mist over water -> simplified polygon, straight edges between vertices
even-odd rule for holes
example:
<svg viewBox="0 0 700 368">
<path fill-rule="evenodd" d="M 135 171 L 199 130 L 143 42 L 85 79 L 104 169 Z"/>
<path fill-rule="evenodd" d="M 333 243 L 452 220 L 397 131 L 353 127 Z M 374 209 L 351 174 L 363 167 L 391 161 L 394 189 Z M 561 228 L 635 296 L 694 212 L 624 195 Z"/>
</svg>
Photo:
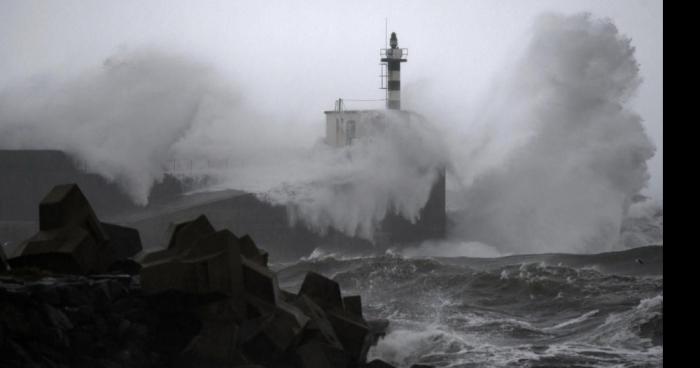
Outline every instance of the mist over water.
<svg viewBox="0 0 700 368">
<path fill-rule="evenodd" d="M 492 247 L 502 252 L 585 251 L 608 250 L 615 242 L 633 197 L 648 183 L 646 163 L 655 153 L 637 115 L 626 106 L 641 81 L 630 40 L 621 35 L 611 22 L 586 15 L 544 15 L 535 21 L 528 44 L 506 71 L 481 115 L 466 111 L 464 116 L 449 118 L 467 121 L 479 119 L 475 129 L 445 133 L 439 114 L 424 113 L 426 120 L 407 125 L 391 117 L 386 129 L 349 147 L 334 150 L 322 143 L 323 122 L 320 116 L 316 130 L 256 110 L 233 81 L 197 60 L 157 50 L 124 51 L 78 76 L 37 80 L 0 90 L 0 148 L 47 148 L 64 150 L 85 164 L 87 170 L 98 173 L 126 188 L 136 203 L 145 204 L 152 184 L 170 170 L 182 175 L 212 178 L 201 190 L 240 189 L 258 193 L 261 199 L 288 206 L 291 222 L 300 222 L 321 233 L 331 228 L 372 240 L 377 224 L 390 212 L 414 221 L 426 201 L 438 168 L 446 165 L 454 195 L 450 196 L 450 242 L 424 244 L 419 252 L 498 254 Z M 177 164 L 190 163 L 189 170 L 177 170 Z M 318 136 L 316 145 L 301 136 Z"/>
</svg>

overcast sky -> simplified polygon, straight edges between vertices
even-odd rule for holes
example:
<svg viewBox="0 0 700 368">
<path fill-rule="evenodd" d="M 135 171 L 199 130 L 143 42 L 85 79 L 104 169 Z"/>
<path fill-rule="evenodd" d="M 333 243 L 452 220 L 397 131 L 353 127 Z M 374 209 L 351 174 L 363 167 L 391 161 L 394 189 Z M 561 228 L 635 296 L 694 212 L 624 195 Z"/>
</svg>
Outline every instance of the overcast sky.
<svg viewBox="0 0 700 368">
<path fill-rule="evenodd" d="M 595 17 L 610 17 L 622 32 L 633 40 L 643 82 L 631 105 L 642 117 L 648 133 L 657 147 L 657 153 L 650 163 L 652 178 L 648 193 L 662 200 L 663 178 L 663 100 L 663 29 L 661 0 L 573 1 L 560 0 L 398 1 L 177 1 L 47 1 L 3 0 L 0 4 L 0 88 L 6 88 L 17 82 L 49 75 L 71 75 L 99 64 L 120 50 L 153 47 L 189 55 L 216 68 L 237 83 L 237 89 L 247 101 L 263 110 L 290 117 L 290 123 L 318 126 L 318 135 L 323 135 L 322 110 L 332 109 L 335 98 L 358 99 L 383 98 L 383 91 L 378 89 L 379 48 L 384 47 L 385 18 L 389 18 L 389 32 L 397 31 L 400 46 L 409 48 L 409 62 L 402 67 L 403 94 L 409 96 L 419 88 L 428 89 L 434 106 L 437 102 L 444 112 L 457 117 L 474 115 L 465 112 L 477 110 L 485 92 L 526 41 L 535 16 L 544 12 L 591 12 Z M 372 103 L 358 104 L 352 107 L 372 107 Z"/>
</svg>

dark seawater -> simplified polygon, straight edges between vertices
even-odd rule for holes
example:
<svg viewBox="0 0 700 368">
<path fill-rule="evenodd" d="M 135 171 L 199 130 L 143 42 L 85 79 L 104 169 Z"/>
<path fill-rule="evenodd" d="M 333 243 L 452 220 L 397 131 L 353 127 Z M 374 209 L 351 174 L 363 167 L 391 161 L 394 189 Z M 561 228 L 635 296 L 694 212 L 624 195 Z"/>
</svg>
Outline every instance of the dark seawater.
<svg viewBox="0 0 700 368">
<path fill-rule="evenodd" d="M 527 255 L 496 258 L 405 258 L 394 255 L 346 258 L 335 255 L 319 256 L 292 264 L 278 265 L 280 286 L 291 291 L 297 291 L 307 270 L 314 270 L 338 281 L 345 295 L 358 293 L 362 296 L 365 316 L 369 319 L 384 318 L 391 322 L 388 334 L 370 353 L 370 358 L 380 358 L 401 367 L 422 363 L 445 367 L 663 367 L 663 247 L 638 247 L 627 251 L 594 255 Z"/>
</svg>

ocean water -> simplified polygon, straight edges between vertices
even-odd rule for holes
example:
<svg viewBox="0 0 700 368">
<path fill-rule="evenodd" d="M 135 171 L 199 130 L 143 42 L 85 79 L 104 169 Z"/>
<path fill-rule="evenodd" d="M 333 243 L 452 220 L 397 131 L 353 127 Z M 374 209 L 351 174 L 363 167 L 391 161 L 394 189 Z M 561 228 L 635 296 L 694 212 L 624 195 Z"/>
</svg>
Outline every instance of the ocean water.
<svg viewBox="0 0 700 368">
<path fill-rule="evenodd" d="M 362 296 L 365 318 L 370 319 L 382 318 L 391 321 L 388 333 L 369 353 L 370 358 L 380 358 L 399 367 L 420 363 L 443 367 L 663 367 L 663 247 L 655 246 L 595 255 L 570 255 L 562 254 L 524 255 L 496 258 L 408 258 L 392 255 L 345 257 L 331 254 L 319 255 L 289 264 L 276 266 L 281 287 L 297 292 L 306 271 L 313 270 L 336 280 L 345 295 L 358 294 Z"/>
</svg>

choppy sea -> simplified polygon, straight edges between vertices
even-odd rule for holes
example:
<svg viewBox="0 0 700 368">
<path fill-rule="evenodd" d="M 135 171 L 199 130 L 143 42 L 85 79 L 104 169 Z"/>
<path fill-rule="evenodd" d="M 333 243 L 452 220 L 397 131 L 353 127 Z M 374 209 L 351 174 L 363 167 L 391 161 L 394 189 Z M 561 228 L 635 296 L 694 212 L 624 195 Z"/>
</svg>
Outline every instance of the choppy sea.
<svg viewBox="0 0 700 368">
<path fill-rule="evenodd" d="M 663 246 L 649 246 L 624 251 L 589 255 L 551 254 L 521 255 L 497 258 L 407 258 L 393 254 L 347 257 L 337 254 L 319 254 L 294 263 L 276 265 L 281 286 L 291 291 L 297 291 L 307 270 L 313 270 L 337 280 L 344 294 L 359 294 L 362 298 L 365 317 L 369 319 L 389 319 L 389 332 L 369 353 L 370 358 L 380 358 L 399 367 L 420 363 L 446 367 L 663 367 Z"/>
</svg>

